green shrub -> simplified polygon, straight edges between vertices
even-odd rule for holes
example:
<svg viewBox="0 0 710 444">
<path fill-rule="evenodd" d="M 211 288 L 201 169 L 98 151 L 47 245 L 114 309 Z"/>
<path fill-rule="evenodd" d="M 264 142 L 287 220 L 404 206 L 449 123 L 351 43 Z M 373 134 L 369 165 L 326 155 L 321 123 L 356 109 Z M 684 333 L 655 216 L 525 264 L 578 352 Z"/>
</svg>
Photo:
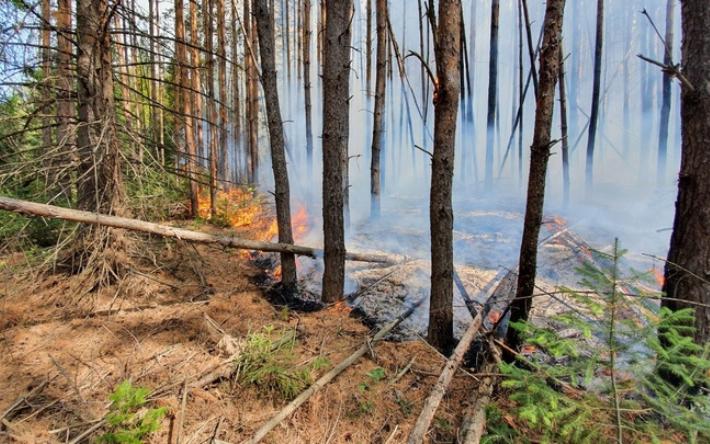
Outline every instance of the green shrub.
<svg viewBox="0 0 710 444">
<path fill-rule="evenodd" d="M 166 413 L 166 408 L 155 408 L 149 409 L 145 408 L 150 391 L 142 387 L 135 387 L 128 381 L 123 381 L 116 388 L 110 397 L 112 404 L 106 418 L 110 431 L 99 437 L 99 442 L 114 444 L 141 444 L 144 438 L 157 430 L 160 426 L 160 422 Z"/>
</svg>

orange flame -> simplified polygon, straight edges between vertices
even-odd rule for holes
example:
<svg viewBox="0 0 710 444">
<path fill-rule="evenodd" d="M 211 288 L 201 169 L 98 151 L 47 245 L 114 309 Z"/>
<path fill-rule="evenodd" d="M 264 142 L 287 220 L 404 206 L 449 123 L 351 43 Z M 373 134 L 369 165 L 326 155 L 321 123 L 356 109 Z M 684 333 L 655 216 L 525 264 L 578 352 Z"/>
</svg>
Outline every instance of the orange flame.
<svg viewBox="0 0 710 444">
<path fill-rule="evenodd" d="M 654 266 L 651 270 L 652 273 L 658 285 L 661 287 L 663 286 L 665 282 L 665 278 L 664 273 L 662 269 L 657 268 Z"/>
</svg>

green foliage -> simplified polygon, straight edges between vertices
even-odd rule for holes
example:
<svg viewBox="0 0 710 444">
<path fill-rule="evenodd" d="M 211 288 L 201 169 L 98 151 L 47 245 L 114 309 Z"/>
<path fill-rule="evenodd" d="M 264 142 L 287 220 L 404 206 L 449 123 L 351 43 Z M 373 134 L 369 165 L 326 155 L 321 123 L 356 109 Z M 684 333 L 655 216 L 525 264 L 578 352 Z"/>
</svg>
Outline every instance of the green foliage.
<svg viewBox="0 0 710 444">
<path fill-rule="evenodd" d="M 686 442 L 710 442 L 710 400 L 706 391 L 710 384 L 710 345 L 701 346 L 693 342 L 693 309 L 672 312 L 653 303 L 660 296 L 646 292 L 634 284 L 640 276 L 635 271 L 620 272 L 621 250 L 613 254 L 595 252 L 598 259 L 579 268 L 582 290 L 562 289 L 565 298 L 571 301 L 570 310 L 551 319 L 551 326 L 543 327 L 524 322 L 511 324 L 537 352 L 515 364 L 501 363 L 500 370 L 504 376 L 502 387 L 508 391 L 516 421 L 535 434 L 534 439 L 542 442 L 561 443 L 610 442 L 621 432 L 627 442 L 652 442 L 675 441 L 681 434 Z M 492 407 L 488 412 L 488 433 L 484 442 L 523 442 L 532 437 L 512 427 L 504 420 L 498 408 Z M 576 330 L 577 335 L 561 337 L 558 330 Z M 673 376 L 679 383 L 669 382 L 668 375 Z"/>
<path fill-rule="evenodd" d="M 150 391 L 142 387 L 135 387 L 128 381 L 123 381 L 116 388 L 110 398 L 112 404 L 109 412 L 106 417 L 106 421 L 109 427 L 110 431 L 99 437 L 99 442 L 114 444 L 141 444 L 144 438 L 157 430 L 166 412 L 166 408 L 158 408 L 146 409 L 147 397 Z"/>
<path fill-rule="evenodd" d="M 244 348 L 236 361 L 237 372 L 237 379 L 241 384 L 253 385 L 259 389 L 262 393 L 271 395 L 276 394 L 285 399 L 292 400 L 313 382 L 313 376 L 315 372 L 331 365 L 326 357 L 317 357 L 308 364 L 299 365 L 295 363 L 295 356 L 293 352 L 296 343 L 295 336 L 290 332 L 275 333 L 273 327 L 267 326 L 260 331 L 249 334 Z"/>
</svg>

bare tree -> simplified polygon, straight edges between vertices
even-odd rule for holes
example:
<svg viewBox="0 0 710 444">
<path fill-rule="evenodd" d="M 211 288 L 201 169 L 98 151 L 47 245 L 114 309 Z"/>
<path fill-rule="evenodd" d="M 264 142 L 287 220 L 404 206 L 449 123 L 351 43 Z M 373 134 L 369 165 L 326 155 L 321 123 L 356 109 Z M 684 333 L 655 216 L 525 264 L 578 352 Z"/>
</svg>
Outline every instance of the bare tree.
<svg viewBox="0 0 710 444">
<path fill-rule="evenodd" d="M 668 137 L 668 132 L 672 93 L 671 88 L 672 74 L 669 72 L 663 72 L 662 100 L 659 130 L 659 139 L 657 169 L 657 181 L 662 183 L 666 168 Z M 664 56 L 664 64 L 670 67 L 673 63 L 673 57 L 672 48 L 674 37 L 674 9 L 675 0 L 667 0 L 666 15 L 666 22 Z"/>
<path fill-rule="evenodd" d="M 485 161 L 485 174 L 484 179 L 487 190 L 492 186 L 493 174 L 494 141 L 495 137 L 494 131 L 496 115 L 497 93 L 498 67 L 498 41 L 499 19 L 499 12 L 500 4 L 499 0 L 493 0 L 491 8 L 491 26 L 490 41 L 489 64 L 489 76 L 488 97 L 487 120 L 486 154 Z"/>
<path fill-rule="evenodd" d="M 217 47 L 218 71 L 219 107 L 219 133 L 218 142 L 219 150 L 219 174 L 222 179 L 228 179 L 229 175 L 228 148 L 228 108 L 227 71 L 226 44 L 226 34 L 225 23 L 226 17 L 225 0 L 217 0 L 216 5 L 217 27 Z"/>
<path fill-rule="evenodd" d="M 275 60 L 275 49 L 273 21 L 273 11 L 268 8 L 267 0 L 253 0 L 253 9 L 257 21 L 261 66 L 261 80 L 265 96 L 269 130 L 272 164 L 275 187 L 275 198 L 279 239 L 280 243 L 293 243 L 290 209 L 290 192 L 285 150 L 284 133 L 279 102 Z M 295 256 L 289 253 L 281 253 L 282 282 L 284 286 L 291 287 L 295 286 L 297 278 Z"/>
<path fill-rule="evenodd" d="M 372 143 L 371 148 L 371 175 L 370 182 L 371 204 L 371 216 L 376 217 L 380 215 L 380 195 L 381 191 L 380 186 L 380 160 L 382 147 L 384 139 L 384 121 L 386 86 L 386 68 L 387 46 L 387 0 L 376 0 L 377 44 L 375 97 L 373 127 Z"/>
<path fill-rule="evenodd" d="M 511 322 L 527 320 L 531 306 L 531 299 L 535 286 L 538 237 L 542 221 L 547 166 L 551 150 L 551 131 L 554 108 L 555 91 L 559 73 L 561 33 L 562 29 L 565 0 L 548 0 L 545 11 L 543 44 L 540 58 L 539 87 L 536 102 L 535 124 L 531 154 L 525 217 L 519 260 L 517 288 L 515 297 L 511 305 Z M 508 340 L 511 347 L 519 346 L 522 340 L 516 329 L 508 329 Z"/>
<path fill-rule="evenodd" d="M 710 91 L 708 87 L 710 80 L 710 11 L 705 0 L 683 0 L 681 4 L 682 42 L 682 73 L 688 81 L 681 84 L 682 149 L 675 217 L 666 267 L 663 291 L 670 299 L 663 299 L 662 305 L 674 310 L 690 307 L 695 308 L 695 341 L 702 345 L 710 342 L 710 269 L 708 262 L 710 255 L 710 152 Z"/>
<path fill-rule="evenodd" d="M 431 289 L 428 334 L 429 343 L 441 350 L 448 350 L 453 343 L 453 224 L 452 191 L 454 164 L 454 150 L 460 89 L 459 64 L 461 7 L 460 0 L 440 0 L 434 43 L 435 50 L 437 82 L 434 93 L 434 138 L 430 198 L 431 270 Z"/>
<path fill-rule="evenodd" d="M 196 153 L 204 154 L 203 127 L 202 117 L 203 113 L 201 89 L 201 59 L 199 51 L 200 44 L 199 41 L 199 33 L 197 17 L 198 17 L 196 0 L 189 1 L 190 19 L 191 69 L 191 86 L 193 91 L 192 100 L 194 118 L 193 120 L 195 137 Z M 197 165 L 196 159 L 193 159 Z"/>
<path fill-rule="evenodd" d="M 75 113 L 75 108 L 72 93 L 74 86 L 72 71 L 72 63 L 74 47 L 71 40 L 72 25 L 71 0 L 58 0 L 56 24 L 57 30 L 57 107 L 56 111 L 57 117 L 57 139 L 61 152 L 68 154 L 71 159 L 77 156 L 73 149 L 74 140 L 71 122 Z M 70 198 L 71 194 L 70 184 L 72 180 L 68 171 L 61 170 L 54 173 L 54 180 L 60 188 L 65 198 Z"/>
<path fill-rule="evenodd" d="M 304 94 L 305 121 L 306 125 L 306 149 L 308 173 L 311 177 L 312 171 L 313 144 L 312 125 L 311 78 L 310 74 L 311 66 L 311 60 L 310 56 L 311 48 L 311 0 L 304 0 L 303 3 L 303 68 Z"/>
<path fill-rule="evenodd" d="M 323 80 L 323 206 L 324 244 L 324 268 L 322 288 L 322 297 L 324 301 L 335 301 L 343 297 L 345 252 L 344 231 L 344 179 L 343 156 L 347 157 L 349 134 L 349 103 L 351 52 L 351 16 L 353 8 L 353 0 L 325 0 L 327 14 L 325 18 Z"/>
<path fill-rule="evenodd" d="M 570 192 L 569 150 L 568 129 L 567 102 L 567 96 L 565 78 L 565 57 L 563 53 L 563 44 L 560 42 L 558 77 L 559 77 L 559 91 L 560 113 L 560 125 L 562 149 L 563 188 L 563 201 L 566 206 L 569 202 Z"/>
<path fill-rule="evenodd" d="M 203 8 L 204 30 L 204 46 L 206 61 L 207 104 L 206 102 L 209 125 L 209 165 L 210 187 L 210 215 L 213 219 L 217 215 L 216 204 L 217 182 L 217 115 L 214 86 L 215 81 L 214 72 L 213 36 L 214 30 L 213 22 L 214 0 L 204 0 Z"/>
<path fill-rule="evenodd" d="M 600 88 L 602 69 L 603 34 L 604 24 L 604 0 L 597 0 L 597 14 L 596 37 L 594 64 L 594 73 L 592 103 L 590 118 L 587 148 L 586 158 L 585 177 L 587 191 L 591 191 L 593 180 L 593 170 L 595 145 L 599 114 L 600 96 Z"/>
</svg>

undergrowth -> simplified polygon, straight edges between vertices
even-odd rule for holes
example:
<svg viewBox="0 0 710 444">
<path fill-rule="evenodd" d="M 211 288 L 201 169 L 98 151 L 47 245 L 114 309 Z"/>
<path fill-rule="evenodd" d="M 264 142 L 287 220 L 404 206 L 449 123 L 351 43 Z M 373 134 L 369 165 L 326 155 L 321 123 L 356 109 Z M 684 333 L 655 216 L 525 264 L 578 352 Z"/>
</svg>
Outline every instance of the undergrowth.
<svg viewBox="0 0 710 444">
<path fill-rule="evenodd" d="M 272 326 L 267 326 L 258 331 L 250 333 L 242 350 L 236 361 L 236 378 L 239 383 L 256 387 L 262 395 L 277 396 L 286 400 L 290 400 L 294 398 L 312 383 L 316 372 L 330 366 L 327 358 L 319 356 L 305 363 L 297 363 L 294 351 L 296 344 L 296 337 L 292 331 L 286 331 L 276 332 Z"/>
<path fill-rule="evenodd" d="M 166 408 L 147 408 L 147 397 L 150 392 L 147 388 L 133 386 L 129 381 L 123 381 L 116 388 L 109 398 L 112 402 L 109 413 L 105 416 L 109 431 L 99 437 L 98 441 L 102 443 L 115 444 L 141 444 L 145 438 L 157 430 L 166 412 Z"/>
<path fill-rule="evenodd" d="M 694 315 L 692 308 L 674 312 L 657 306 L 660 295 L 646 291 L 636 284 L 641 274 L 631 271 L 622 275 L 619 264 L 623 252 L 615 245 L 614 251 L 604 260 L 586 264 L 580 268 L 581 286 L 589 290 L 560 289 L 559 295 L 569 301 L 569 310 L 554 317 L 549 326 L 541 327 L 528 322 L 512 324 L 526 339 L 531 355 L 519 356 L 515 364 L 500 364 L 506 401 L 488 408 L 488 430 L 484 443 L 510 442 L 579 443 L 604 442 L 686 442 L 691 443 L 710 442 L 710 401 L 707 389 L 710 385 L 710 345 L 700 346 L 692 341 Z M 665 375 L 673 375 L 680 383 L 671 383 Z M 561 336 L 559 332 L 571 330 L 577 334 Z"/>
</svg>

